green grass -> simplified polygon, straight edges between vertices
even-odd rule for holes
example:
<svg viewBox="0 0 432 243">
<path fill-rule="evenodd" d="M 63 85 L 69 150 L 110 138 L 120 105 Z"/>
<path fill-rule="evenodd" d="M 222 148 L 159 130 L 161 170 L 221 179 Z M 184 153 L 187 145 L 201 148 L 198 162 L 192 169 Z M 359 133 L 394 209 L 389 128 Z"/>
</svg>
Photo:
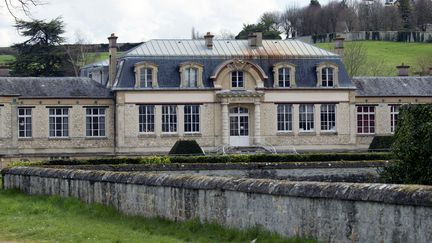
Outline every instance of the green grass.
<svg viewBox="0 0 432 243">
<path fill-rule="evenodd" d="M 15 57 L 12 55 L 0 55 L 0 64 L 5 64 L 10 63 L 14 61 L 15 61 Z"/>
<path fill-rule="evenodd" d="M 72 198 L 65 199 L 58 197 L 36 196 L 29 196 L 20 192 L 0 189 L 0 242 L 6 241 L 23 242 L 103 242 L 249 242 L 255 238 L 259 242 L 315 242 L 310 240 L 294 239 L 285 239 L 279 236 L 264 231 L 259 228 L 255 228 L 245 231 L 227 229 L 215 224 L 202 224 L 196 221 L 180 222 L 175 223 L 164 219 L 148 219 L 121 215 L 113 209 L 100 205 L 89 205 Z"/>
<path fill-rule="evenodd" d="M 432 56 L 432 43 L 405 43 L 399 42 L 377 41 L 360 41 L 367 51 L 368 65 L 382 65 L 381 72 L 377 75 L 386 76 L 394 76 L 396 73 L 396 66 L 404 63 L 411 66 L 411 70 L 412 74 L 420 70 L 420 65 L 421 59 L 427 58 Z M 334 43 L 317 43 L 316 46 L 329 50 L 334 50 Z M 365 67 L 359 76 L 368 76 L 373 74 L 370 68 Z M 349 46 L 351 42 L 345 42 L 345 47 Z"/>
</svg>

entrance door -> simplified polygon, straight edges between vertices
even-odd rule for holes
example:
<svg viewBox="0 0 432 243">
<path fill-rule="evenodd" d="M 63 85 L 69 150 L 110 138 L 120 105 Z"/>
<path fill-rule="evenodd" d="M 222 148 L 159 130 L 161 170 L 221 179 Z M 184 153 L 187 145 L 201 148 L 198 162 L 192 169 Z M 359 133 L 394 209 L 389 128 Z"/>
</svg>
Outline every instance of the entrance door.
<svg viewBox="0 0 432 243">
<path fill-rule="evenodd" d="M 233 146 L 249 146 L 249 115 L 248 110 L 247 108 L 239 107 L 234 107 L 230 109 L 230 145 Z"/>
</svg>

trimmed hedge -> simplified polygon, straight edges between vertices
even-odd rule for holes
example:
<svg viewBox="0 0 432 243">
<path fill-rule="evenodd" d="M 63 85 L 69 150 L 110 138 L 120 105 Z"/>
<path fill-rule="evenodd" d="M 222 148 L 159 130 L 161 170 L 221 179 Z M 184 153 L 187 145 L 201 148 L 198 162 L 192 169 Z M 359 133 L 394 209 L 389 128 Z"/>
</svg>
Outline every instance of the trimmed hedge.
<svg viewBox="0 0 432 243">
<path fill-rule="evenodd" d="M 232 155 L 210 156 L 155 156 L 145 157 L 127 158 L 125 157 L 81 160 L 56 160 L 46 161 L 36 165 L 91 165 L 114 164 L 156 164 L 179 163 L 254 163 L 252 162 L 260 163 L 295 162 L 316 162 L 339 161 L 363 161 L 384 160 L 388 160 L 392 159 L 392 153 L 387 153 L 376 152 L 372 153 L 317 153 L 295 154 L 265 154 L 243 155 Z"/>
<path fill-rule="evenodd" d="M 394 137 L 392 136 L 375 136 L 372 141 L 369 147 L 369 151 L 390 151 L 391 149 L 391 147 L 394 141 Z"/>
<path fill-rule="evenodd" d="M 199 145 L 195 140 L 178 140 L 174 145 L 169 152 L 170 155 L 204 155 L 204 153 L 200 146 Z"/>
</svg>

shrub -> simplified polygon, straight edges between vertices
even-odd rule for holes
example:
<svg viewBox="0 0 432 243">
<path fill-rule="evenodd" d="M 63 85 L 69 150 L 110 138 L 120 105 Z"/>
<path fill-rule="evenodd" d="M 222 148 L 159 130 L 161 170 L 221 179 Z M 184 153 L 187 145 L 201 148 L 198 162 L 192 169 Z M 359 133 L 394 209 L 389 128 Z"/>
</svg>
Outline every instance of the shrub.
<svg viewBox="0 0 432 243">
<path fill-rule="evenodd" d="M 178 140 L 171 149 L 169 153 L 171 155 L 203 155 L 204 153 L 200 146 L 199 145 L 195 140 Z"/>
<path fill-rule="evenodd" d="M 369 151 L 390 151 L 394 140 L 393 136 L 375 136 L 372 141 L 369 147 Z"/>
<path fill-rule="evenodd" d="M 427 184 L 432 185 L 432 105 L 406 105 L 401 108 L 400 111 L 392 148 L 396 158 L 399 159 L 395 163 L 383 168 L 380 172 L 381 177 L 385 182 L 392 183 L 421 184 Z"/>
</svg>

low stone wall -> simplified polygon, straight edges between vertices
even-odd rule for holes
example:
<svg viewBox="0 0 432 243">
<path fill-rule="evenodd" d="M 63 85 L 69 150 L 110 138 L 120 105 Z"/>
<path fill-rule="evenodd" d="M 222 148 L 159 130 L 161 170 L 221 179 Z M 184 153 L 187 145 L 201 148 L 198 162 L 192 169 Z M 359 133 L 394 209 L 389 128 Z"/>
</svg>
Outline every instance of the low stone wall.
<svg viewBox="0 0 432 243">
<path fill-rule="evenodd" d="M 135 165 L 131 164 L 127 165 L 68 165 L 46 166 L 53 168 L 90 170 L 119 171 L 151 172 L 161 174 L 177 175 L 182 174 L 233 177 L 263 179 L 289 180 L 296 181 L 315 181 L 338 182 L 379 182 L 380 180 L 377 170 L 390 162 L 378 161 L 363 161 L 349 162 L 337 161 L 335 162 L 301 162 L 279 163 L 235 163 L 231 164 L 221 163 L 215 163 L 179 164 L 175 163 L 171 164 L 141 164 Z"/>
<path fill-rule="evenodd" d="M 5 189 L 16 188 L 30 194 L 44 194 L 76 197 L 87 203 L 100 203 L 111 206 L 128 215 L 141 215 L 147 217 L 159 216 L 176 221 L 197 218 L 202 221 L 216 222 L 229 227 L 247 228 L 258 225 L 286 236 L 301 236 L 312 237 L 325 242 L 432 242 L 432 186 L 340 183 L 295 182 L 259 179 L 238 179 L 226 177 L 217 177 L 126 172 L 92 171 L 45 168 L 16 167 L 2 171 Z"/>
</svg>

